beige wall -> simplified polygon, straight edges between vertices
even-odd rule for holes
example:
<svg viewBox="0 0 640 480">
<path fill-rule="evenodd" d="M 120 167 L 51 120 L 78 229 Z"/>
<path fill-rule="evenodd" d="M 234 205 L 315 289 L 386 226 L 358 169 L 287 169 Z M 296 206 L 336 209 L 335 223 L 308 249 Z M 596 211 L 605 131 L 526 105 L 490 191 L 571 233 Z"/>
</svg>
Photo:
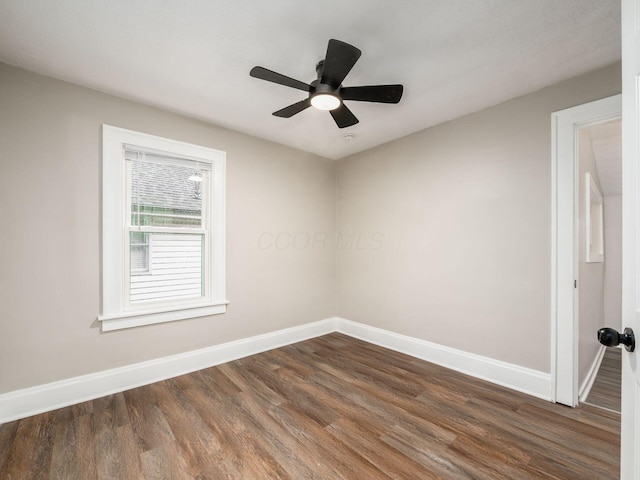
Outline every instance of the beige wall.
<svg viewBox="0 0 640 480">
<path fill-rule="evenodd" d="M 593 262 L 587 263 L 586 258 L 587 247 L 586 224 L 586 202 L 590 195 L 590 187 L 586 185 L 585 176 L 587 172 L 591 174 L 591 177 L 601 191 L 601 187 L 590 137 L 587 131 L 581 129 L 578 133 L 579 170 L 578 175 L 579 194 L 578 205 L 579 218 L 578 235 L 578 320 L 579 324 L 578 333 L 579 338 L 578 345 L 579 369 L 578 384 L 582 385 L 587 376 L 600 348 L 596 335 L 597 330 L 604 326 L 604 281 L 605 263 L 608 259 L 604 258 L 605 262 Z"/>
<path fill-rule="evenodd" d="M 338 230 L 343 236 L 360 234 L 365 239 L 376 233 L 378 241 L 338 247 L 338 316 L 544 372 L 550 371 L 550 268 L 551 182 L 550 159 L 551 140 L 550 113 L 621 92 L 620 65 L 617 64 L 412 135 L 339 161 L 337 190 Z"/>
<path fill-rule="evenodd" d="M 605 254 L 604 277 L 604 324 L 620 331 L 622 330 L 621 310 L 622 284 L 622 195 L 617 195 L 604 197 L 604 242 Z"/>
<path fill-rule="evenodd" d="M 0 238 L 0 393 L 204 347 L 331 317 L 335 314 L 334 252 L 331 245 L 316 244 L 314 248 L 274 248 L 259 242 L 265 232 L 333 232 L 335 228 L 335 162 L 204 123 L 0 64 L 0 209 L 3 229 Z M 99 312 L 100 138 L 103 123 L 227 151 L 227 286 L 230 303 L 227 314 L 101 334 L 95 320 Z"/>
</svg>

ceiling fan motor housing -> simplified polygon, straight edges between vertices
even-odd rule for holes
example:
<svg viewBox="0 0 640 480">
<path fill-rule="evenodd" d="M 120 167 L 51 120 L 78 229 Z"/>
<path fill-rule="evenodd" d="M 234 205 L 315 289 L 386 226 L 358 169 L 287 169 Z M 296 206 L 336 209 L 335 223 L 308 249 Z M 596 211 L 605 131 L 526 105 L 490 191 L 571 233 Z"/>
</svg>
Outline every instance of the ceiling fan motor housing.
<svg viewBox="0 0 640 480">
<path fill-rule="evenodd" d="M 326 95 L 331 95 L 336 97 L 341 100 L 340 98 L 339 91 L 340 87 L 334 88 L 327 84 L 318 83 L 314 85 L 315 81 L 311 83 L 309 93 L 309 98 L 313 98 L 314 96 L 323 94 Z"/>
<path fill-rule="evenodd" d="M 357 124 L 358 120 L 348 107 L 344 104 L 343 100 L 385 103 L 398 103 L 402 96 L 403 86 L 399 84 L 391 85 L 378 85 L 347 87 L 342 87 L 342 82 L 360 57 L 362 52 L 357 48 L 344 42 L 332 38 L 328 44 L 325 59 L 319 61 L 316 65 L 317 78 L 309 84 L 300 81 L 258 66 L 251 68 L 250 75 L 257 78 L 308 92 L 308 97 L 273 113 L 276 117 L 289 118 L 312 106 L 320 110 L 330 111 L 332 117 L 339 128 L 344 128 Z"/>
</svg>

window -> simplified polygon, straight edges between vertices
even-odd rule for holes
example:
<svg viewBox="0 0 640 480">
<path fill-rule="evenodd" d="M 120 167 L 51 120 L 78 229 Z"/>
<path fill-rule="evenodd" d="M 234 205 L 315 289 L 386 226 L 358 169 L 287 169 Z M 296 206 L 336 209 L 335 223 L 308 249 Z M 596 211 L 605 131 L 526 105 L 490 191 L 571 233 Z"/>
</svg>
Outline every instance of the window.
<svg viewBox="0 0 640 480">
<path fill-rule="evenodd" d="M 225 152 L 103 125 L 102 268 L 103 282 L 101 323 L 104 331 L 221 313 L 226 311 L 224 223 L 225 173 Z"/>
<path fill-rule="evenodd" d="M 585 234 L 586 244 L 586 262 L 591 263 L 604 262 L 604 223 L 603 200 L 602 195 L 596 183 L 588 171 L 585 175 L 585 188 L 586 192 L 585 211 L 585 224 L 586 230 Z"/>
</svg>

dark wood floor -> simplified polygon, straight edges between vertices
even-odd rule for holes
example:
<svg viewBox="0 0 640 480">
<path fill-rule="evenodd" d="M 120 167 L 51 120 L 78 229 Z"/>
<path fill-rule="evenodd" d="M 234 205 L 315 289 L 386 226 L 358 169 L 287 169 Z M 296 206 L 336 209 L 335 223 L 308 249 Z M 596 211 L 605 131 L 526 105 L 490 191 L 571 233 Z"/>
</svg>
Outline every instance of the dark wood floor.
<svg viewBox="0 0 640 480">
<path fill-rule="evenodd" d="M 332 334 L 158 383 L 0 426 L 0 479 L 9 479 L 273 479 L 491 479 L 614 479 L 619 477 L 619 415 L 586 405 L 575 409 L 552 404 L 338 334 Z"/>
<path fill-rule="evenodd" d="M 586 403 L 604 408 L 620 413 L 621 409 L 621 379 L 622 357 L 622 350 L 618 348 L 607 348 L 592 388 L 585 402 Z"/>
</svg>

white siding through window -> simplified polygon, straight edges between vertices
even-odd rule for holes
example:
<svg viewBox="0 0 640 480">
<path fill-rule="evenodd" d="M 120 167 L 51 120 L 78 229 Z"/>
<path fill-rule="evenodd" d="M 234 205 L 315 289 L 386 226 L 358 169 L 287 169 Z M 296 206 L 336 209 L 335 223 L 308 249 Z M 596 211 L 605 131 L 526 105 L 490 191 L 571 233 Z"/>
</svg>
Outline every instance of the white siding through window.
<svg viewBox="0 0 640 480">
<path fill-rule="evenodd" d="M 202 270 L 202 235 L 180 234 L 165 234 L 155 233 L 150 235 L 150 252 L 149 259 L 151 273 L 131 276 L 131 302 L 136 302 L 148 300 L 186 297 L 203 295 Z"/>
</svg>

